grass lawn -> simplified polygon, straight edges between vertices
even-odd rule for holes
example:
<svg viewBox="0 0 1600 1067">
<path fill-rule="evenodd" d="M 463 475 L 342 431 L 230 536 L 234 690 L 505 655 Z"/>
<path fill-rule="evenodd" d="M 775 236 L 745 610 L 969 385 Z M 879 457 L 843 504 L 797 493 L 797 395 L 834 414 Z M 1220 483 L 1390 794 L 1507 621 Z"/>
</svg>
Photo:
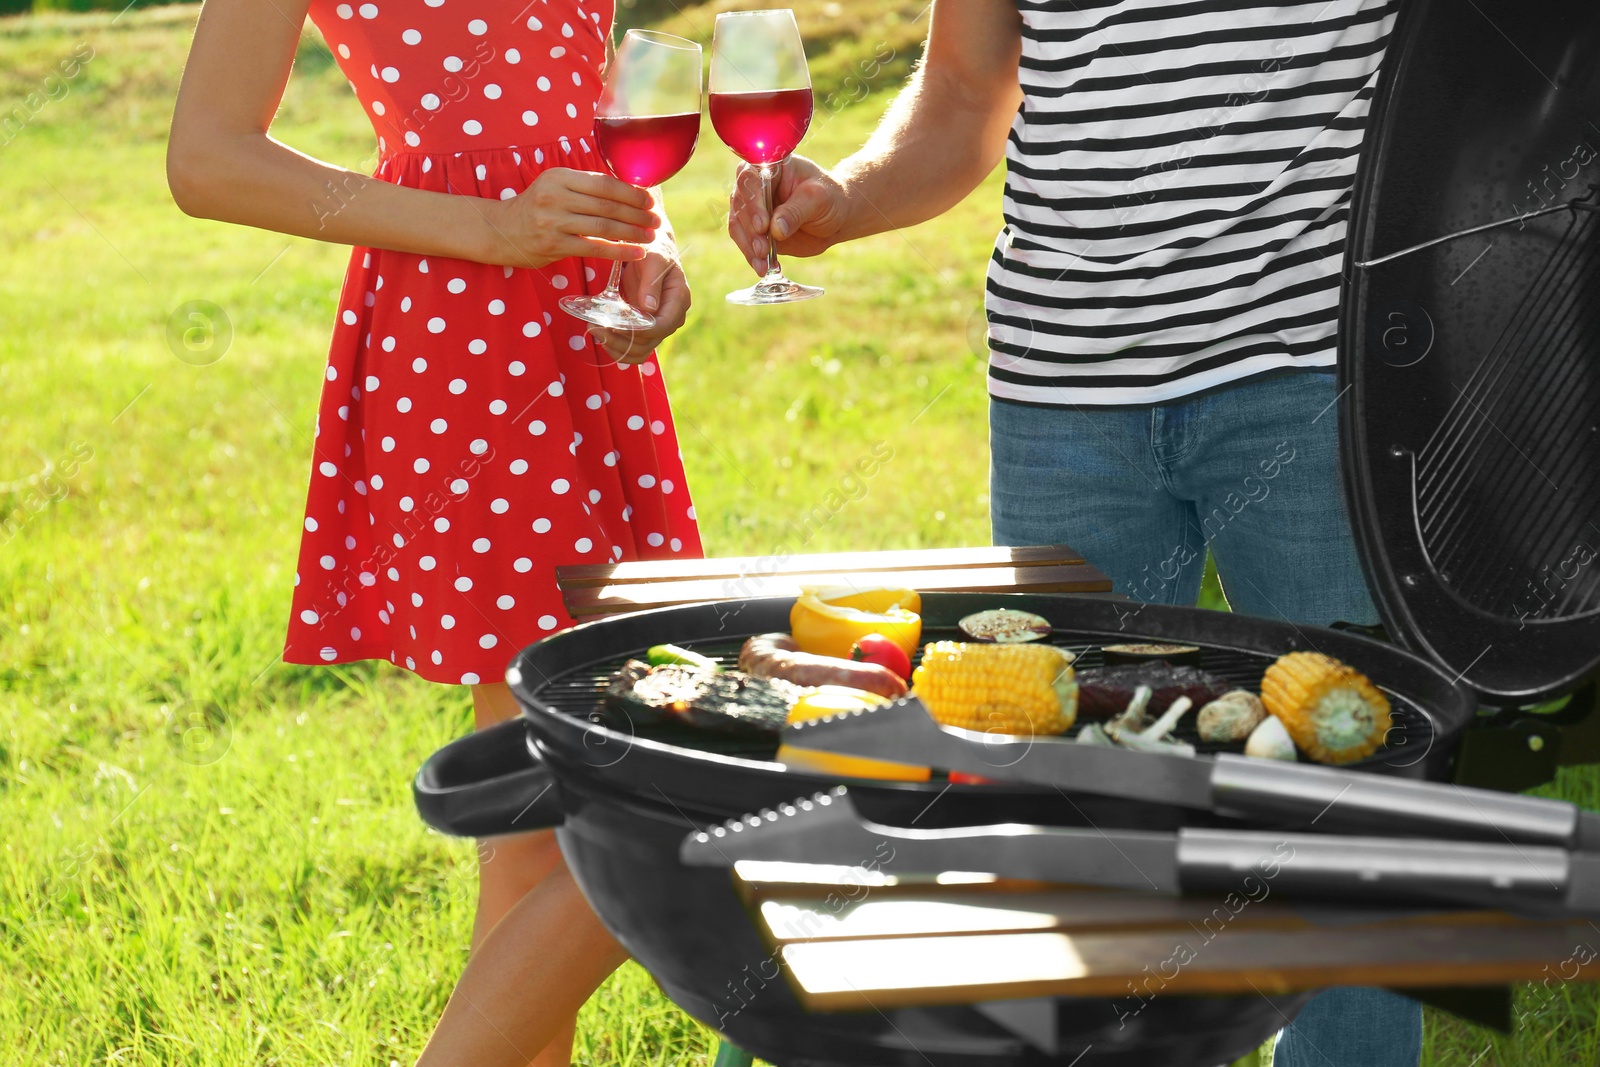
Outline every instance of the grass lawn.
<svg viewBox="0 0 1600 1067">
<path fill-rule="evenodd" d="M 345 249 L 184 218 L 168 199 L 162 168 L 166 122 L 197 9 L 184 7 L 0 21 L 0 114 L 22 105 L 28 120 L 0 142 L 0 710 L 0 1062 L 23 1064 L 385 1065 L 411 1061 L 463 964 L 476 881 L 473 846 L 425 831 L 412 810 L 408 778 L 427 753 L 471 727 L 465 691 L 428 685 L 385 665 L 309 668 L 279 664 L 318 391 Z M 711 137 L 668 196 L 698 300 L 689 324 L 663 351 L 707 548 L 715 554 L 765 553 L 880 440 L 895 445 L 886 473 L 817 532 L 805 550 L 984 544 L 988 535 L 980 280 L 998 219 L 999 175 L 937 223 L 855 244 L 792 271 L 830 290 L 824 301 L 755 311 L 726 307 L 719 296 L 749 274 L 720 229 L 732 159 Z M 807 151 L 829 161 L 860 144 L 915 50 L 920 3 L 797 3 L 811 39 L 823 107 Z M 1546 1065 L 1599 1062 L 1593 989 L 1556 983 L 1522 994 L 1529 1016 L 1519 1036 L 1500 1039 L 1430 1013 L 1428 1063 Z M 576 1055 L 586 1064 L 702 1063 L 713 1037 L 665 1001 L 641 970 L 629 965 L 583 1011 Z M 370 129 L 319 41 L 309 33 L 274 134 L 302 150 L 355 167 L 371 161 Z M 222 358 L 202 367 L 177 359 L 168 338 L 175 310 L 196 299 L 220 306 L 232 332 Z M 670 27 L 705 35 L 715 5 L 686 6 Z M 1571 775 L 1560 787 L 1595 804 L 1594 778 Z M 46 78 L 69 55 L 79 63 L 72 79 Z"/>
</svg>

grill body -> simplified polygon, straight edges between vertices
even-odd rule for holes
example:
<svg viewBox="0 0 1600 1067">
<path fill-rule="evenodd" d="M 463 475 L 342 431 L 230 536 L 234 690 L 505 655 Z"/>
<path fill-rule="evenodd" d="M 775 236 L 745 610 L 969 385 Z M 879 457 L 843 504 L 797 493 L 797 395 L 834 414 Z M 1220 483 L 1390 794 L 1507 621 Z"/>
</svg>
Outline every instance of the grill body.
<svg viewBox="0 0 1600 1067">
<path fill-rule="evenodd" d="M 601 726 L 590 720 L 610 671 L 649 646 L 668 641 L 731 658 L 746 635 L 785 628 L 792 600 L 776 598 L 655 610 L 586 624 L 539 642 L 520 653 L 508 677 L 525 714 L 504 736 L 474 735 L 455 744 L 481 751 L 481 770 L 468 758 L 422 770 L 417 793 L 426 818 L 441 829 L 487 835 L 556 824 L 563 854 L 598 916 L 679 1005 L 757 1056 L 788 1067 L 823 1065 L 974 1067 L 1037 1065 L 1209 1067 L 1244 1055 L 1292 1017 L 1309 996 L 1157 997 L 1132 1017 L 1112 999 L 1063 997 L 1055 1001 L 1060 1051 L 1048 1056 L 969 1006 L 809 1014 L 800 1008 L 724 871 L 682 866 L 677 847 L 689 831 L 832 787 L 838 780 L 786 768 L 733 746 L 710 752 Z M 1380 773 L 1439 778 L 1447 775 L 1454 746 L 1475 712 L 1469 694 L 1438 668 L 1399 648 L 1353 634 L 1189 608 L 1147 607 L 1133 614 L 1125 601 L 1064 595 L 929 594 L 923 598 L 927 639 L 951 635 L 958 618 L 982 607 L 1010 606 L 1045 616 L 1067 647 L 1141 638 L 1201 645 L 1206 669 L 1255 686 L 1266 665 L 1283 652 L 1312 646 L 1345 660 L 1385 684 L 1400 723 L 1390 746 L 1359 766 Z M 1024 786 L 851 782 L 852 796 L 866 817 L 891 825 L 960 826 L 1006 822 L 1157 829 L 1226 823 L 1203 813 Z M 447 792 L 447 777 L 485 777 L 487 793 L 518 776 L 512 749 L 521 748 L 527 801 L 512 796 L 491 815 L 445 811 L 426 798 Z"/>
</svg>

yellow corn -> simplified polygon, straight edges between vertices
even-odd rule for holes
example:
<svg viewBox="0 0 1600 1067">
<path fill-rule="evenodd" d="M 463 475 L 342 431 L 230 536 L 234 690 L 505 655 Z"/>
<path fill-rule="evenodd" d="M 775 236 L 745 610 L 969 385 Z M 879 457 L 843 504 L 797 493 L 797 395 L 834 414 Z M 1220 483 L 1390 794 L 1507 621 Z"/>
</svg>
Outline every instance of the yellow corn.
<svg viewBox="0 0 1600 1067">
<path fill-rule="evenodd" d="M 1386 697 L 1361 673 L 1337 660 L 1316 652 L 1295 652 L 1281 656 L 1263 676 L 1261 697 L 1266 710 L 1280 720 L 1298 748 L 1319 763 L 1343 764 L 1364 758 L 1379 749 L 1392 722 L 1390 705 Z"/>
<path fill-rule="evenodd" d="M 912 688 L 939 722 L 972 730 L 1029 736 L 1061 734 L 1074 724 L 1077 707 L 1077 686 L 1071 652 L 1045 644 L 1001 644 L 940 641 L 927 644 L 912 680 Z"/>
</svg>

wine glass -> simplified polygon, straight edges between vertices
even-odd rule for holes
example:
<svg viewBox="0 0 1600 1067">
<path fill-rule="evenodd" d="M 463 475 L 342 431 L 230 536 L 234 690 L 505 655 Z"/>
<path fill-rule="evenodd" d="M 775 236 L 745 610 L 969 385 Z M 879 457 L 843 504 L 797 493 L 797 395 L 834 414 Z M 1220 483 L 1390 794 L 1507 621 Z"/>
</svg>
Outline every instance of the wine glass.
<svg viewBox="0 0 1600 1067">
<path fill-rule="evenodd" d="M 798 28 L 790 9 L 719 13 L 716 20 L 710 78 L 710 117 L 718 137 L 744 161 L 758 167 L 767 218 L 772 216 L 774 182 L 779 168 L 803 138 L 810 125 L 814 104 L 807 62 Z M 766 273 L 755 285 L 726 295 L 730 304 L 759 305 L 801 301 L 822 295 L 824 289 L 787 280 L 780 268 L 774 242 L 769 236 Z"/>
<path fill-rule="evenodd" d="M 677 174 L 690 159 L 697 141 L 700 123 L 702 54 L 700 46 L 683 38 L 655 31 L 633 29 L 626 32 L 609 67 L 597 109 L 594 134 L 598 151 L 618 179 L 644 189 L 656 186 Z M 629 305 L 620 294 L 621 260 L 613 263 L 607 287 L 600 294 L 563 297 L 558 305 L 570 315 L 603 327 L 631 331 L 654 327 L 654 317 Z"/>
</svg>

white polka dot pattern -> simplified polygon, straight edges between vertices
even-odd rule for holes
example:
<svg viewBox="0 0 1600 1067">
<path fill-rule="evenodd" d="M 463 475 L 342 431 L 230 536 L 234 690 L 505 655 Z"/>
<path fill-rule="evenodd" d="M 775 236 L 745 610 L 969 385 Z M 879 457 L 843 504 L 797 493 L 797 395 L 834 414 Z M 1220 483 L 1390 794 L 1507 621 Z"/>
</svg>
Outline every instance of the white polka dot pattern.
<svg viewBox="0 0 1600 1067">
<path fill-rule="evenodd" d="M 434 681 L 456 685 L 498 680 L 516 651 L 570 622 L 554 583 L 554 567 L 570 563 L 698 555 L 701 551 L 663 381 L 653 357 L 638 368 L 616 366 L 592 345 L 582 324 L 555 309 L 565 292 L 598 292 L 611 264 L 567 259 L 536 272 L 360 248 L 353 250 L 336 321 L 323 389 L 284 659 L 300 664 L 384 658 Z M 380 143 L 378 179 L 416 188 L 502 198 L 515 195 L 549 166 L 602 170 L 590 136 L 612 0 L 540 0 L 536 8 L 439 0 L 418 4 L 312 2 L 310 13 L 363 102 Z"/>
<path fill-rule="evenodd" d="M 403 146 L 434 156 L 525 143 L 529 127 L 539 126 L 539 144 L 555 147 L 563 137 L 573 141 L 590 136 L 612 15 L 612 0 L 538 0 L 542 17 L 517 17 L 531 5 L 505 1 L 462 5 L 441 0 L 425 0 L 425 5 L 312 1 L 309 14 L 334 49 L 340 66 L 369 110 L 387 155 Z M 454 121 L 436 121 L 444 113 L 454 114 Z"/>
</svg>

